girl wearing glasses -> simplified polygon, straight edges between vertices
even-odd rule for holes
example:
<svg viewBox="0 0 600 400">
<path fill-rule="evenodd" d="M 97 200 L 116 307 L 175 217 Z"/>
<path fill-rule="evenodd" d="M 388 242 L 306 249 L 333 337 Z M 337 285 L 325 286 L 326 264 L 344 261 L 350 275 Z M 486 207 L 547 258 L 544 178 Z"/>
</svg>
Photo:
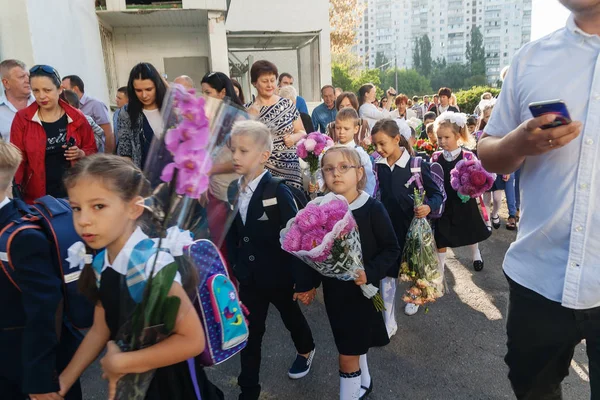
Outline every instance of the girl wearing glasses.
<svg viewBox="0 0 600 400">
<path fill-rule="evenodd" d="M 26 202 L 31 204 L 36 199 L 45 195 L 63 198 L 68 196 L 62 181 L 63 174 L 78 160 L 97 151 L 93 131 L 83 114 L 59 98 L 61 91 L 61 80 L 59 74 L 53 67 L 45 65 L 36 65 L 30 71 L 30 84 L 36 101 L 26 108 L 17 113 L 12 125 L 10 138 L 12 143 L 22 151 L 23 160 L 15 176 L 15 182 Z"/>
<path fill-rule="evenodd" d="M 376 164 L 376 173 L 378 178 L 380 198 L 390 215 L 396 236 L 401 248 L 404 248 L 404 243 L 412 218 L 425 218 L 433 209 L 437 209 L 442 205 L 443 197 L 439 187 L 434 183 L 430 171 L 430 164 L 426 162 L 421 162 L 420 177 L 427 196 L 426 205 L 414 209 L 414 191 L 417 186 L 416 181 L 406 186 L 413 176 L 411 166 L 413 159 L 411 147 L 405 137 L 401 135 L 398 124 L 393 119 L 382 119 L 375 124 L 372 131 L 372 141 L 381 157 Z M 384 316 L 389 336 L 393 336 L 397 330 L 394 306 L 395 302 L 396 284 L 399 274 L 400 258 L 387 273 L 387 277 L 382 282 L 382 295 L 386 309 Z M 404 312 L 408 315 L 414 315 L 419 308 L 413 304 L 408 302 Z"/>
<path fill-rule="evenodd" d="M 372 302 L 363 295 L 358 285 L 369 283 L 377 286 L 388 270 L 395 266 L 401 253 L 388 213 L 382 204 L 363 191 L 366 184 L 365 170 L 361 164 L 361 158 L 355 149 L 344 146 L 334 146 L 326 152 L 321 161 L 321 167 L 325 182 L 325 191 L 344 196 L 348 202 L 358 226 L 365 268 L 354 281 L 341 281 L 334 278 L 322 277 L 324 298 L 326 309 L 339 355 L 340 393 L 340 400 L 366 398 L 373 389 L 373 383 L 369 371 L 366 355 L 370 347 L 380 347 L 389 344 L 389 339 L 381 313 L 377 311 Z"/>
</svg>

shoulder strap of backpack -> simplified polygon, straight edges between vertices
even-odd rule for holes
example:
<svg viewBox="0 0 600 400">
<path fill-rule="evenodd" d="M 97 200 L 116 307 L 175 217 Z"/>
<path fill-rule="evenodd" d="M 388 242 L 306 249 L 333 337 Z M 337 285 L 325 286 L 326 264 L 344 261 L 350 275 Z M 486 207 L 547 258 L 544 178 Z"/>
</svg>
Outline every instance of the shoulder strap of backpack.
<svg viewBox="0 0 600 400">
<path fill-rule="evenodd" d="M 412 157 L 410 161 L 411 174 L 411 178 L 407 181 L 406 185 L 407 189 L 412 183 L 416 183 L 418 189 L 421 191 L 423 190 L 423 184 L 421 174 L 422 161 L 423 161 L 422 157 Z"/>
<path fill-rule="evenodd" d="M 443 152 L 437 151 L 433 153 L 431 157 L 431 162 L 438 162 L 439 158 L 442 153 Z"/>
<path fill-rule="evenodd" d="M 16 221 L 13 221 L 6 225 L 0 232 L 0 267 L 13 286 L 20 291 L 19 287 L 14 276 L 15 272 L 15 268 L 12 262 L 10 254 L 11 254 L 10 249 L 11 244 L 15 236 L 20 232 L 27 229 L 36 229 L 41 230 L 41 227 L 37 224 L 38 218 L 30 215 L 27 215 Z"/>
<path fill-rule="evenodd" d="M 474 154 L 470 151 L 466 150 L 463 149 L 463 159 L 468 160 L 470 161 L 475 159 L 475 158 Z"/>
<path fill-rule="evenodd" d="M 277 189 L 279 185 L 285 183 L 284 179 L 276 177 L 272 177 L 270 181 L 266 183 L 263 193 L 262 201 L 265 212 L 269 220 L 276 224 L 277 226 L 281 226 L 281 219 L 279 211 L 277 195 L 276 196 Z"/>
</svg>

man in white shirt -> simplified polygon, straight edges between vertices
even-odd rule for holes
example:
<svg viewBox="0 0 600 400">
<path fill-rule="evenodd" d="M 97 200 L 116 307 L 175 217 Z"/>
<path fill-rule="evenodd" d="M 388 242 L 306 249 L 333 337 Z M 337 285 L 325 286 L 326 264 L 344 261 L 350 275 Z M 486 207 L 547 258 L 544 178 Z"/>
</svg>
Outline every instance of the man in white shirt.
<svg viewBox="0 0 600 400">
<path fill-rule="evenodd" d="M 63 78 L 61 88 L 74 91 L 80 99 L 81 109 L 84 115 L 88 115 L 103 129 L 105 136 L 105 152 L 110 154 L 115 152 L 116 148 L 114 134 L 112 129 L 110 116 L 107 105 L 106 105 L 100 100 L 86 94 L 85 92 L 83 80 L 78 76 L 74 75 L 70 75 Z"/>
<path fill-rule="evenodd" d="M 11 127 L 15 114 L 20 110 L 25 108 L 35 101 L 35 99 L 32 94 L 29 82 L 29 72 L 23 62 L 13 59 L 8 59 L 0 62 L 0 77 L 2 81 L 2 87 L 0 87 L 0 133 L 4 141 L 10 142 L 10 133 Z"/>
<path fill-rule="evenodd" d="M 509 380 L 518 399 L 562 399 L 561 382 L 568 373 L 575 346 L 586 339 L 592 399 L 600 398 L 600 258 L 600 169 L 597 163 L 600 149 L 600 0 L 560 0 L 572 13 L 565 27 L 537 41 L 525 45 L 515 56 L 484 134 L 478 145 L 478 153 L 486 169 L 498 173 L 511 173 L 521 167 L 522 213 L 518 237 L 506 254 L 504 270 L 509 282 L 510 294 L 507 325 L 508 351 L 505 360 L 509 368 Z M 543 130 L 539 127 L 554 121 L 554 114 L 531 119 L 528 103 L 561 98 L 567 105 L 573 122 L 568 125 Z"/>
</svg>

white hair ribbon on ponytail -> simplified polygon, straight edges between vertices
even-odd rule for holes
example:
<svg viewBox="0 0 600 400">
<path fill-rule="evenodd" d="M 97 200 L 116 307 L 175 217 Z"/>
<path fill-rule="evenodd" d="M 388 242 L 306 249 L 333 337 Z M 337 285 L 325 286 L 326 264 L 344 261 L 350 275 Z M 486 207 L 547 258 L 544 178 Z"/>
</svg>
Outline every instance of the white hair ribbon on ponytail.
<svg viewBox="0 0 600 400">
<path fill-rule="evenodd" d="M 462 128 L 466 127 L 468 116 L 464 113 L 457 113 L 450 111 L 445 111 L 438 116 L 435 121 L 435 124 L 438 125 L 446 121 L 453 123 Z"/>
</svg>

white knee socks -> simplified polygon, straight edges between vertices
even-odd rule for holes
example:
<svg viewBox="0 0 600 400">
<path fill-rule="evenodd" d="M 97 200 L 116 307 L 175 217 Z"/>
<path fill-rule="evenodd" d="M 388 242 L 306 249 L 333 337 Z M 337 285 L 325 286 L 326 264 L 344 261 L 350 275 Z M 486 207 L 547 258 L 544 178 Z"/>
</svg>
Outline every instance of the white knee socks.
<svg viewBox="0 0 600 400">
<path fill-rule="evenodd" d="M 443 276 L 445 265 L 445 261 L 447 252 L 438 252 L 439 271 L 441 275 L 442 274 Z"/>
<path fill-rule="evenodd" d="M 502 190 L 498 190 L 493 192 L 493 200 L 492 217 L 498 217 L 499 210 L 502 203 L 502 196 L 504 191 Z"/>
<path fill-rule="evenodd" d="M 381 280 L 381 293 L 385 308 L 384 315 L 384 320 L 388 333 L 397 328 L 397 325 L 395 317 L 395 297 L 397 285 L 396 279 L 391 277 L 387 277 Z"/>
<path fill-rule="evenodd" d="M 361 355 L 359 360 L 360 364 L 361 374 L 361 386 L 365 388 L 369 388 L 371 384 L 371 378 L 367 361 L 367 354 L 362 354 L 364 355 Z M 360 393 L 361 397 L 366 391 L 366 389 L 361 388 Z"/>
<path fill-rule="evenodd" d="M 351 373 L 344 373 L 340 371 L 340 400 L 357 400 L 360 398 L 361 378 L 361 370 L 359 369 L 358 371 Z"/>
<path fill-rule="evenodd" d="M 471 245 L 468 246 L 472 253 L 473 262 L 474 261 L 482 261 L 482 259 L 478 244 L 479 243 Z"/>
</svg>

